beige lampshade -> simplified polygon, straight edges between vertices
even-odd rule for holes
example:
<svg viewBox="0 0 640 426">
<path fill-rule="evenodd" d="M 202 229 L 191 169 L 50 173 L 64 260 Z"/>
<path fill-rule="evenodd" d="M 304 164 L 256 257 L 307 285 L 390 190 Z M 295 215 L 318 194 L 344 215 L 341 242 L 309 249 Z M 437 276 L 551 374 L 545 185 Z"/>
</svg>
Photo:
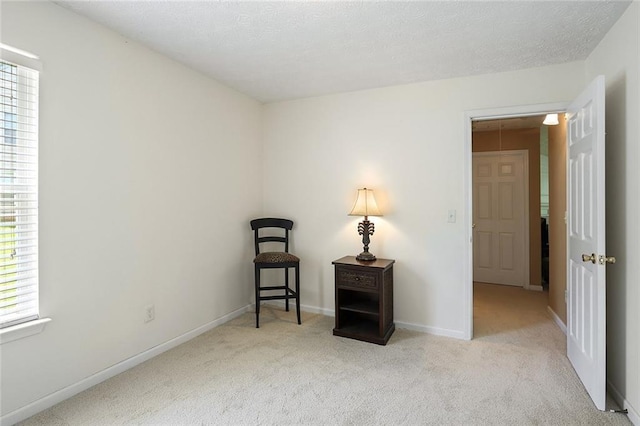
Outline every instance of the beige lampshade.
<svg viewBox="0 0 640 426">
<path fill-rule="evenodd" d="M 380 211 L 375 200 L 373 190 L 364 188 L 358 190 L 357 198 L 353 207 L 349 215 L 354 216 L 382 216 Z"/>
</svg>

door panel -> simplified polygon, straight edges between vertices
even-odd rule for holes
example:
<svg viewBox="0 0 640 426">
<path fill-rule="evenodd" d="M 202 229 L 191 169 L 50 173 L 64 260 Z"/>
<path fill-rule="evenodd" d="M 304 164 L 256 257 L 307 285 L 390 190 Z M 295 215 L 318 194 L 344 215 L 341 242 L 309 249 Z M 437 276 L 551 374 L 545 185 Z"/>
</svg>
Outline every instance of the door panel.
<svg viewBox="0 0 640 426">
<path fill-rule="evenodd" d="M 513 233 L 500 233 L 500 248 L 499 252 L 501 257 L 500 260 L 500 266 L 501 270 L 506 271 L 513 271 L 516 266 L 513 254 L 516 249 L 515 239 L 517 239 Z"/>
<path fill-rule="evenodd" d="M 478 204 L 477 207 L 477 215 L 479 219 L 490 220 L 492 216 L 492 201 L 493 197 L 492 192 L 492 186 L 490 182 L 480 182 L 477 187 L 478 188 L 477 199 Z"/>
<path fill-rule="evenodd" d="M 604 126 L 604 78 L 600 75 L 567 109 L 568 129 L 567 139 L 568 151 L 567 178 L 568 234 L 567 339 L 567 354 L 578 375 L 598 409 L 605 410 L 606 354 L 606 314 L 605 310 L 606 280 L 605 262 L 601 261 L 601 256 L 605 254 L 605 236 L 604 145 L 605 141 Z"/>
<path fill-rule="evenodd" d="M 478 268 L 487 269 L 491 268 L 493 264 L 492 253 L 492 236 L 491 232 L 479 231 L 476 234 L 477 241 L 476 242 L 477 246 L 476 246 L 479 251 L 476 258 Z"/>
<path fill-rule="evenodd" d="M 516 202 L 514 194 L 514 182 L 498 182 L 499 192 L 499 216 L 500 220 L 515 220 L 514 209 L 514 203 Z"/>
</svg>

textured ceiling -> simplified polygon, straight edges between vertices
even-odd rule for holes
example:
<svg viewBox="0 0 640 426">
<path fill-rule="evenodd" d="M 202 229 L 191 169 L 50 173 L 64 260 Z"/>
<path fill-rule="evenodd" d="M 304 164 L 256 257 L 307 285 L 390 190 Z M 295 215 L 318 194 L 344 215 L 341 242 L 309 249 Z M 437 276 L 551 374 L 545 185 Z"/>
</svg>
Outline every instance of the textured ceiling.
<svg viewBox="0 0 640 426">
<path fill-rule="evenodd" d="M 263 102 L 268 102 L 415 82 L 528 68 L 585 59 L 628 6 L 630 1 L 450 1 L 377 2 L 317 1 L 254 2 L 240 1 L 75 1 L 57 0 L 58 4 L 105 25 L 125 36 L 204 73 L 233 88 Z"/>
</svg>

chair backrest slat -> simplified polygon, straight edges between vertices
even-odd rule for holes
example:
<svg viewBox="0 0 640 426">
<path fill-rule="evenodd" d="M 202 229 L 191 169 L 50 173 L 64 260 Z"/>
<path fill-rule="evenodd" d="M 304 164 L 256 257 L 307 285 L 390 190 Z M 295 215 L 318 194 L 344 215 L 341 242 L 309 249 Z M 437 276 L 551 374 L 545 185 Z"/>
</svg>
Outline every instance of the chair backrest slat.
<svg viewBox="0 0 640 426">
<path fill-rule="evenodd" d="M 260 244 L 268 242 L 276 242 L 284 244 L 284 251 L 288 253 L 289 249 L 289 232 L 293 227 L 293 221 L 288 219 L 276 218 L 261 218 L 259 219 L 255 219 L 250 222 L 252 230 L 254 231 L 254 240 L 256 257 L 260 252 Z M 284 237 L 271 235 L 267 236 L 260 236 L 260 230 L 266 228 L 274 228 L 284 230 Z"/>
<path fill-rule="evenodd" d="M 262 237 L 259 237 L 259 242 L 277 242 L 286 243 L 286 238 L 282 237 L 272 236 L 266 236 Z"/>
</svg>

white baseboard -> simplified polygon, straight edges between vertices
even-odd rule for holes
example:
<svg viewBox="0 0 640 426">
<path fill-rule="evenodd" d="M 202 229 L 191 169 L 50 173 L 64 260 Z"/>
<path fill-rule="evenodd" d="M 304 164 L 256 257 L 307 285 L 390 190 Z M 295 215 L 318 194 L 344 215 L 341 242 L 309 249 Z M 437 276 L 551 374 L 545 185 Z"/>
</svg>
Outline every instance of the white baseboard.
<svg viewBox="0 0 640 426">
<path fill-rule="evenodd" d="M 301 310 L 312 313 L 324 315 L 324 316 L 335 317 L 335 310 L 310 306 L 308 305 L 301 305 Z"/>
<path fill-rule="evenodd" d="M 435 335 L 455 338 L 462 340 L 466 340 L 462 331 L 445 329 L 441 328 L 420 325 L 399 321 L 395 321 L 395 327 Z M 325 315 L 326 316 L 335 317 L 335 310 L 306 305 L 301 305 L 301 311 Z M 264 304 L 275 306 L 280 308 L 284 308 L 284 301 L 276 300 L 278 301 L 272 301 L 264 302 Z"/>
<path fill-rule="evenodd" d="M 395 321 L 396 328 L 401 328 L 433 335 L 449 337 L 454 338 L 461 340 L 468 340 L 462 331 L 441 328 L 421 325 L 403 322 L 399 321 Z"/>
<path fill-rule="evenodd" d="M 331 317 L 335 317 L 335 310 L 322 308 L 314 306 L 307 305 L 301 304 L 301 311 L 317 314 L 319 314 Z M 285 301 L 281 300 L 273 300 L 271 301 L 263 302 L 264 305 L 269 305 L 280 308 L 284 309 L 285 305 Z M 289 301 L 294 304 L 289 306 L 292 306 L 295 311 L 295 301 Z M 255 309 L 255 304 L 252 304 L 250 308 Z"/>
<path fill-rule="evenodd" d="M 170 340 L 153 347 L 139 354 L 133 356 L 82 380 L 66 387 L 18 409 L 0 417 L 0 426 L 8 426 L 13 425 L 30 417 L 67 399 L 104 381 L 160 354 L 192 339 L 199 335 L 223 324 L 249 311 L 250 304 L 230 313 Z"/>
<path fill-rule="evenodd" d="M 607 390 L 609 394 L 622 409 L 626 409 L 628 411 L 627 416 L 632 423 L 636 426 L 640 426 L 640 416 L 637 411 L 633 408 L 617 389 L 610 381 L 607 381 Z"/>
<path fill-rule="evenodd" d="M 567 332 L 566 326 L 562 321 L 558 315 L 554 312 L 550 306 L 547 306 L 547 310 L 550 314 L 555 322 L 566 336 Z"/>
<path fill-rule="evenodd" d="M 543 287 L 540 285 L 529 285 L 527 289 L 531 291 L 538 291 L 542 292 L 543 291 Z"/>
</svg>

